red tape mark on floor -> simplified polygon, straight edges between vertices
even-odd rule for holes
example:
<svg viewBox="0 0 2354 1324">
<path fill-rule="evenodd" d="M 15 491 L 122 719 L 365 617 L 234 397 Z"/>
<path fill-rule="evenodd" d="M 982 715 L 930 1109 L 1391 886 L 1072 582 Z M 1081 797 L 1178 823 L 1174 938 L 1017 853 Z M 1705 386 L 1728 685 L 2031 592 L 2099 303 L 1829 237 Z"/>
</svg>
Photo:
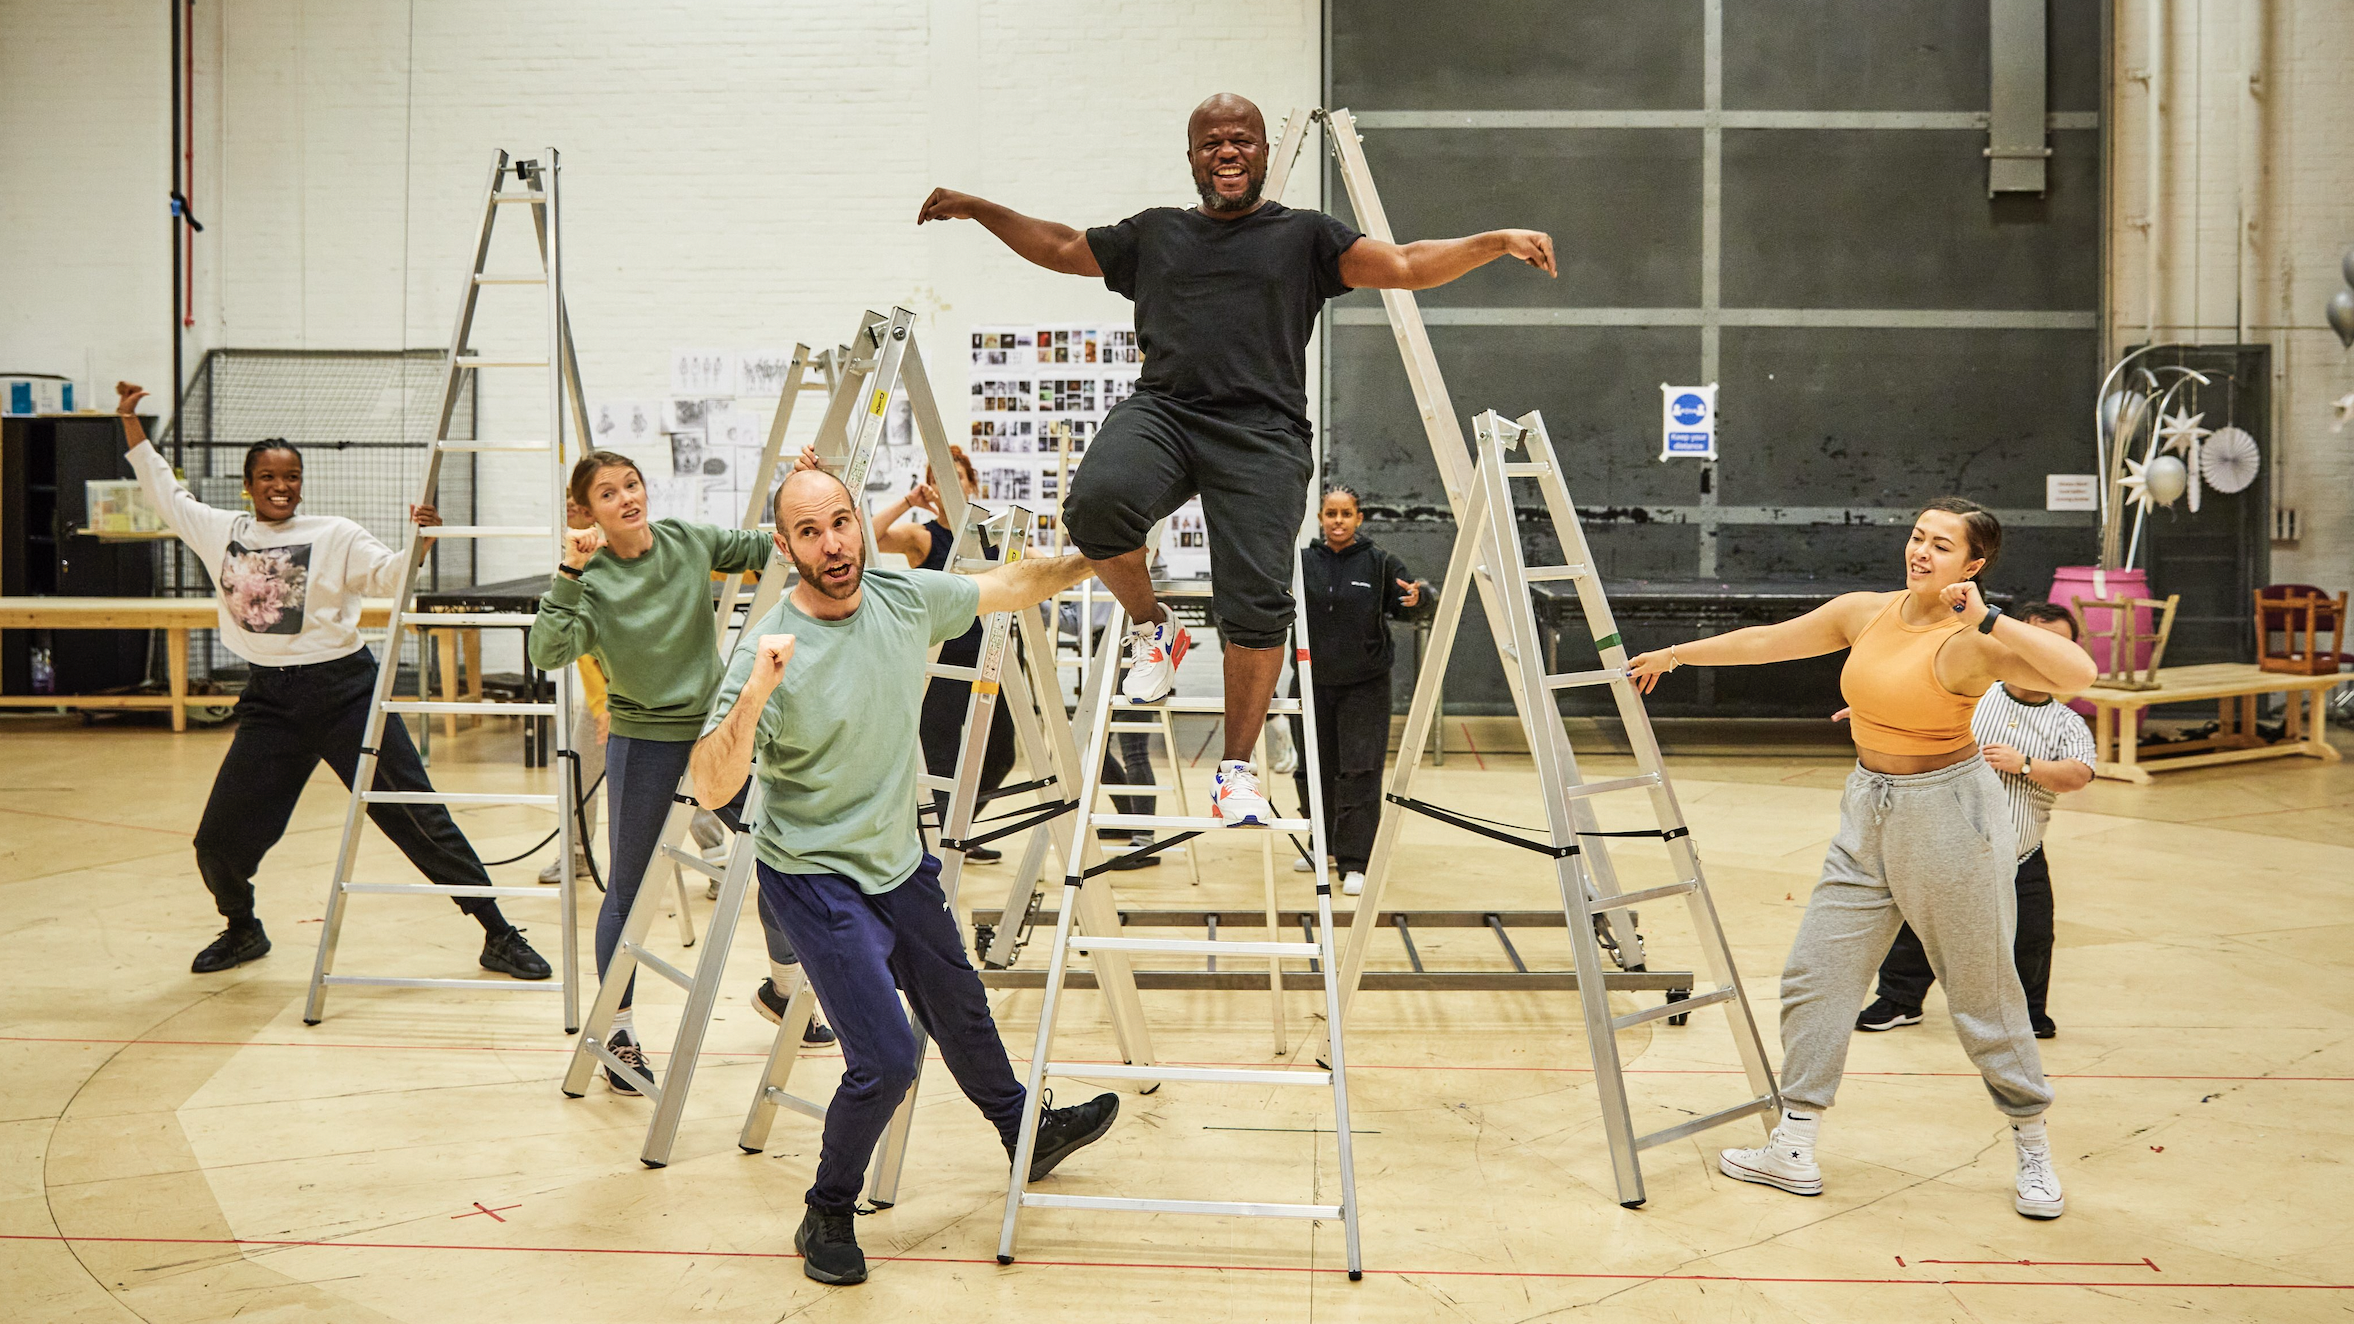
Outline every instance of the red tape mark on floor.
<svg viewBox="0 0 2354 1324">
<path fill-rule="evenodd" d="M 504 1224 L 508 1221 L 498 1216 L 502 1212 L 520 1207 L 520 1205 L 501 1206 L 496 1208 L 486 1207 L 476 1200 L 471 1211 L 451 1216 L 452 1221 L 458 1219 L 480 1215 L 488 1215 L 493 1221 Z"/>
<path fill-rule="evenodd" d="M 372 1043 L 341 1041 L 260 1041 L 102 1038 L 0 1035 L 0 1042 L 50 1043 L 119 1046 L 123 1045 L 404 1051 L 572 1054 L 571 1047 L 535 1045 L 427 1044 Z M 2354 1083 L 2354 1075 L 2237 1075 L 2046 1072 L 2049 1079 L 2253 1083 Z M 1414 1064 L 1378 1064 L 1351 1061 L 1350 1071 L 1451 1072 L 1505 1072 L 1591 1075 L 1592 1067 L 1519 1065 Z M 1845 1071 L 1847 1078 L 1980 1078 L 1979 1073 L 1960 1071 Z M 1660 1076 L 1742 1076 L 1741 1068 L 1626 1068 L 1622 1074 Z M 732 1058 L 754 1061 L 767 1056 L 765 1047 L 736 1050 L 706 1049 L 697 1054 L 701 1058 Z M 1171 1061 L 1161 1065 L 1264 1068 L 1265 1061 Z M 800 1058 L 840 1058 L 840 1052 L 814 1053 L 804 1050 Z M 1027 1065 L 1027 1058 L 1009 1057 L 1010 1061 Z M 1107 1058 L 1093 1064 L 1118 1065 Z M 651 1056 L 669 1056 L 657 1048 Z M 935 1052 L 926 1060 L 941 1061 Z"/>
<path fill-rule="evenodd" d="M 2098 1281 L 1799 1276 L 1670 1273 L 1666 1274 L 1464 1270 L 1366 1269 L 1366 1275 L 1402 1278 L 1480 1278 L 1623 1282 L 1677 1281 L 1875 1286 L 1989 1286 L 2112 1288 L 2158 1287 L 2164 1290 L 2308 1290 L 2354 1292 L 2354 1283 L 2229 1282 L 2153 1283 L 2148 1280 Z M 246 1238 L 71 1236 L 60 1234 L 0 1234 L 0 1241 L 34 1241 L 60 1243 L 182 1245 L 428 1251 L 468 1251 L 693 1258 L 799 1259 L 797 1253 L 583 1246 L 501 1246 Z M 1348 1272 L 1342 1267 L 1027 1259 L 1017 1263 L 1038 1267 L 1339 1275 Z M 907 1263 L 996 1266 L 995 1257 L 899 1256 L 873 1255 L 870 1259 Z"/>
</svg>

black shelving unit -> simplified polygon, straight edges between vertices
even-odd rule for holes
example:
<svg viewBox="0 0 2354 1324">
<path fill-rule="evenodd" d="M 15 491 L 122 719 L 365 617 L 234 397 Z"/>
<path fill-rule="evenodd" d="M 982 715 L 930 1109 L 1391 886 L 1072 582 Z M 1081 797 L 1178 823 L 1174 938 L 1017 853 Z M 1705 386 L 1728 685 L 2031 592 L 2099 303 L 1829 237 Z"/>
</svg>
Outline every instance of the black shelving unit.
<svg viewBox="0 0 2354 1324">
<path fill-rule="evenodd" d="M 87 527 L 86 481 L 131 478 L 119 419 L 110 413 L 10 416 L 0 420 L 0 596 L 147 597 L 156 593 L 154 544 L 143 542 L 107 542 L 76 531 Z M 32 693 L 34 650 L 47 650 L 55 676 L 55 692 L 91 694 L 137 686 L 146 679 L 149 649 L 146 631 L 16 631 L 0 632 L 0 693 Z M 156 421 L 143 415 L 142 423 L 152 433 Z"/>
</svg>

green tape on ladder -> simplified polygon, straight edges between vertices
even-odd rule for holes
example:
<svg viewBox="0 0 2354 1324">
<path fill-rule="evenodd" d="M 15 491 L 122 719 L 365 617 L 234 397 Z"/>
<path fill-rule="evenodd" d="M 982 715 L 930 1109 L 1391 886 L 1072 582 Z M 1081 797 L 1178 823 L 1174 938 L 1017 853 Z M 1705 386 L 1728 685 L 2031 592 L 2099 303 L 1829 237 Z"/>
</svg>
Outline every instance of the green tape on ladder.
<svg viewBox="0 0 2354 1324">
<path fill-rule="evenodd" d="M 1598 650 L 1605 650 L 1622 645 L 1621 635 L 1615 632 L 1596 640 L 1596 646 Z"/>
</svg>

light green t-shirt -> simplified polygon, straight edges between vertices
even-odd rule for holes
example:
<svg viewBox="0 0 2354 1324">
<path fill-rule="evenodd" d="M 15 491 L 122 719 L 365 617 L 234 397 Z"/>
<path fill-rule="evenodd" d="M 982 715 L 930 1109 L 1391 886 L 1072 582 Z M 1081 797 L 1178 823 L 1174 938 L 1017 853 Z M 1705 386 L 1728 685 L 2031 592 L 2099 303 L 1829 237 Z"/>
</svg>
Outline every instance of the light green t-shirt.
<svg viewBox="0 0 2354 1324">
<path fill-rule="evenodd" d="M 760 717 L 754 750 L 762 803 L 752 836 L 760 860 L 781 873 L 838 873 L 871 895 L 890 891 L 912 874 L 923 857 L 917 822 L 919 727 L 930 647 L 964 632 L 976 618 L 980 587 L 970 577 L 934 571 L 868 569 L 859 610 L 841 621 L 819 621 L 794 608 L 789 597 L 741 635 L 704 730 L 715 728 L 732 709 L 751 671 L 762 634 L 794 634 L 796 649 Z"/>
</svg>

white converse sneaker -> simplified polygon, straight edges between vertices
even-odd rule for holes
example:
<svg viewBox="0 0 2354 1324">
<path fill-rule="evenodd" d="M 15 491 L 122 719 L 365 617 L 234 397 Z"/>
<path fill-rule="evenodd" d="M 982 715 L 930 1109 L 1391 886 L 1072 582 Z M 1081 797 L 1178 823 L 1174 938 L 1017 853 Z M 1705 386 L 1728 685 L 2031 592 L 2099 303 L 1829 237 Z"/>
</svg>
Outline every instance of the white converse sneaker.
<svg viewBox="0 0 2354 1324">
<path fill-rule="evenodd" d="M 2026 1128 L 2014 1128 L 2017 1162 L 2015 1210 L 2021 1215 L 2038 1220 L 2056 1219 L 2063 1214 L 2065 1205 L 2061 1182 L 2053 1165 L 2048 1139 L 2039 1136 L 2032 1140 L 2022 1133 Z"/>
<path fill-rule="evenodd" d="M 1315 867 L 1307 857 L 1295 854 L 1291 864 L 1291 871 L 1305 874 L 1315 872 Z"/>
<path fill-rule="evenodd" d="M 1164 619 L 1156 623 L 1140 623 L 1133 626 L 1126 636 L 1130 669 L 1122 680 L 1122 696 L 1132 703 L 1153 703 L 1165 698 L 1174 690 L 1174 671 L 1190 647 L 1190 636 L 1175 619 L 1164 611 Z"/>
<path fill-rule="evenodd" d="M 1358 871 L 1351 871 L 1344 876 L 1342 890 L 1345 896 L 1358 896 L 1362 894 L 1365 884 L 1365 875 Z"/>
<path fill-rule="evenodd" d="M 1768 1185 L 1800 1196 L 1821 1195 L 1823 1186 L 1820 1169 L 1814 1157 L 1810 1133 L 1815 1126 L 1812 1119 L 1801 1122 L 1785 1115 L 1785 1121 L 1775 1128 L 1766 1147 L 1722 1150 L 1719 1159 L 1720 1171 L 1734 1179 Z"/>
<path fill-rule="evenodd" d="M 1212 801 L 1213 817 L 1223 820 L 1224 827 L 1248 826 L 1267 827 L 1274 821 L 1273 809 L 1260 788 L 1256 770 L 1251 764 L 1235 760 L 1220 761 L 1215 775 Z"/>
</svg>

